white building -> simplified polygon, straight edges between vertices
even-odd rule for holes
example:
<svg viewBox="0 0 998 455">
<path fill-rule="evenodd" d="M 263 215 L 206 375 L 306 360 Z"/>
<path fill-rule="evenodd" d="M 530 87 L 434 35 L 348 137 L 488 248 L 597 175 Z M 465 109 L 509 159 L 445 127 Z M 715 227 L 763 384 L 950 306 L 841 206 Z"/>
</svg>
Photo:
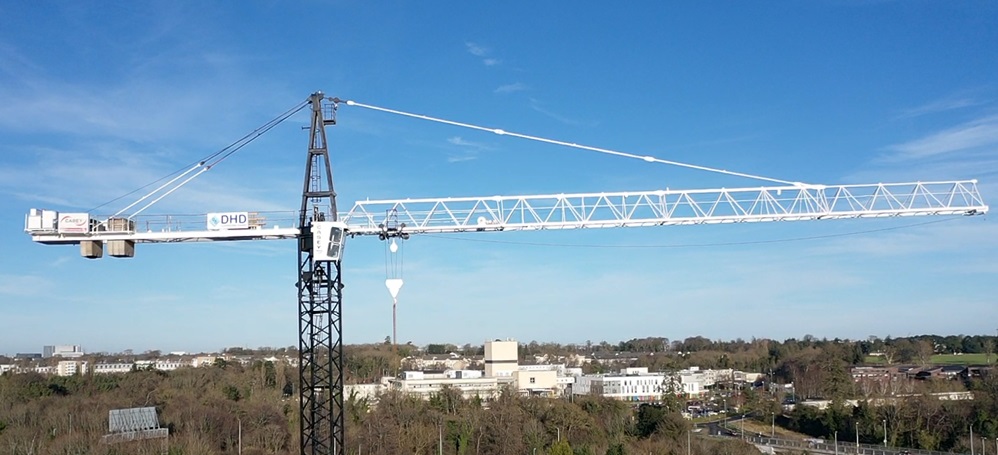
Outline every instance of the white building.
<svg viewBox="0 0 998 455">
<path fill-rule="evenodd" d="M 704 389 L 706 381 L 703 374 L 699 373 L 689 373 L 679 372 L 673 377 L 679 389 L 677 391 L 689 397 L 694 397 L 699 396 L 705 391 Z"/>
<path fill-rule="evenodd" d="M 617 374 L 589 375 L 577 376 L 571 393 L 578 395 L 589 395 L 602 396 L 623 401 L 660 401 L 668 379 L 665 373 L 649 373 L 647 368 L 626 368 Z"/>
<path fill-rule="evenodd" d="M 381 393 L 388 389 L 391 377 L 383 377 L 380 383 L 368 384 L 352 384 L 344 385 L 344 400 L 362 400 L 375 401 Z"/>
<path fill-rule="evenodd" d="M 191 366 L 196 368 L 200 367 L 209 366 L 213 366 L 217 359 L 222 359 L 222 356 L 209 355 L 204 356 L 195 356 L 191 361 Z"/>
<path fill-rule="evenodd" d="M 59 376 L 71 376 L 77 374 L 85 374 L 87 371 L 87 362 L 84 361 L 68 360 L 59 361 L 56 367 L 56 374 Z"/>
<path fill-rule="evenodd" d="M 518 343 L 513 340 L 497 340 L 485 342 L 484 351 L 485 377 L 511 377 L 514 371 L 518 370 Z"/>
<path fill-rule="evenodd" d="M 82 348 L 78 345 L 51 345 L 47 346 L 43 346 L 43 358 L 59 357 L 70 358 L 76 358 L 81 357 L 85 354 Z"/>
<path fill-rule="evenodd" d="M 139 360 L 135 362 L 136 369 L 154 369 L 162 371 L 171 371 L 183 367 L 189 366 L 192 364 L 188 361 L 172 360 L 166 360 L 158 359 L 156 360 Z"/>
<path fill-rule="evenodd" d="M 734 377 L 734 370 L 730 369 L 716 369 L 702 370 L 698 367 L 693 366 L 686 370 L 682 370 L 681 373 L 685 373 L 693 375 L 700 374 L 701 382 L 701 388 L 710 387 L 720 383 L 729 383 L 735 380 Z"/>
<path fill-rule="evenodd" d="M 156 369 L 162 371 L 170 371 L 175 370 L 182 367 L 190 366 L 190 362 L 188 362 L 177 360 L 156 360 L 153 366 Z"/>
<path fill-rule="evenodd" d="M 499 389 L 499 382 L 497 377 L 465 377 L 455 374 L 450 377 L 445 373 L 429 373 L 418 371 L 405 371 L 401 378 L 392 378 L 388 380 L 388 388 L 407 394 L 416 396 L 426 399 L 441 391 L 446 387 L 459 391 L 465 399 L 476 397 L 487 399 L 496 396 Z"/>
<path fill-rule="evenodd" d="M 755 383 L 763 379 L 765 375 L 761 373 L 745 372 L 739 371 L 735 371 L 734 374 L 735 381 L 739 382 L 748 383 Z"/>
<path fill-rule="evenodd" d="M 561 391 L 558 380 L 559 376 L 555 369 L 520 369 L 512 373 L 514 387 L 521 393 L 531 395 L 551 396 Z"/>
<path fill-rule="evenodd" d="M 95 374 L 114 374 L 127 373 L 133 370 L 134 364 L 132 363 L 97 363 L 92 366 L 92 372 Z"/>
<path fill-rule="evenodd" d="M 394 390 L 428 399 L 446 387 L 460 391 L 465 398 L 479 397 L 485 399 L 495 397 L 503 386 L 510 385 L 522 394 L 537 395 L 554 395 L 562 393 L 571 386 L 582 373 L 580 368 L 566 369 L 564 364 L 520 365 L 518 361 L 518 344 L 515 340 L 506 340 L 485 341 L 484 371 L 452 368 L 439 372 L 417 371 L 405 371 L 399 378 L 385 378 L 381 384 L 367 384 L 347 385 L 344 389 L 347 397 L 352 393 L 358 398 L 370 398 L 386 390 Z M 448 359 L 463 360 L 451 355 Z"/>
<path fill-rule="evenodd" d="M 438 369 L 442 370 L 449 369 L 459 370 L 468 368 L 473 361 L 456 353 L 450 353 L 448 354 L 434 354 L 415 357 L 411 356 L 403 359 L 403 363 L 409 368 L 416 370 Z"/>
</svg>

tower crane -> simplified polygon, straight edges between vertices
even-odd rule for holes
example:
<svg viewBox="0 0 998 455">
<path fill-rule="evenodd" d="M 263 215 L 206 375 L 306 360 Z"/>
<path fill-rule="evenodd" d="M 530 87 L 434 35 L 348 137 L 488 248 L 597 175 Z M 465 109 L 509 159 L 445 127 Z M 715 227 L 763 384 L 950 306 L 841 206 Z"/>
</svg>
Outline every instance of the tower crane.
<svg viewBox="0 0 998 455">
<path fill-rule="evenodd" d="M 54 245 L 77 244 L 84 258 L 102 258 L 105 248 L 112 257 L 133 257 L 137 243 L 160 243 L 295 239 L 298 253 L 298 301 L 300 454 L 345 454 L 343 401 L 342 272 L 343 246 L 348 237 L 375 236 L 383 240 L 423 233 L 486 232 L 579 229 L 945 215 L 982 215 L 988 211 L 974 180 L 838 185 L 819 185 L 783 181 L 540 138 L 340 100 L 317 92 L 285 114 L 237 142 L 237 147 L 217 153 L 112 216 L 99 217 L 86 213 L 62 213 L 50 210 L 31 209 L 26 217 L 25 231 L 35 243 Z M 338 211 L 325 127 L 334 125 L 337 106 L 345 104 L 495 133 L 639 159 L 768 180 L 776 185 L 722 189 L 663 190 L 508 196 L 417 198 L 356 201 L 348 211 Z M 290 225 L 268 227 L 258 214 L 250 212 L 208 213 L 206 218 L 192 221 L 174 217 L 138 217 L 143 210 L 210 168 L 249 141 L 305 107 L 310 107 L 311 123 L 300 210 L 289 216 Z M 122 214 L 150 197 L 152 201 L 128 215 Z"/>
</svg>

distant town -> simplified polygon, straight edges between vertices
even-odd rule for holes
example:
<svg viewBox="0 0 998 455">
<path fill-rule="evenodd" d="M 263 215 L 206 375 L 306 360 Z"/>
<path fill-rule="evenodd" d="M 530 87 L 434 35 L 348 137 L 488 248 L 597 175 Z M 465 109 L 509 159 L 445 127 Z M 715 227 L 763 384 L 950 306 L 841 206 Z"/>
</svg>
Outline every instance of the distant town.
<svg viewBox="0 0 998 455">
<path fill-rule="evenodd" d="M 689 419 L 736 409 L 745 400 L 731 397 L 730 390 L 760 390 L 787 397 L 782 404 L 789 408 L 801 404 L 825 408 L 831 401 L 810 386 L 806 367 L 797 371 L 783 364 L 775 375 L 771 364 L 768 370 L 727 367 L 737 361 L 726 356 L 703 358 L 702 352 L 729 351 L 779 343 L 766 340 L 715 342 L 699 336 L 680 341 L 657 338 L 635 339 L 617 344 L 523 344 L 511 339 L 486 341 L 482 346 L 439 344 L 417 347 L 410 344 L 393 348 L 399 355 L 397 366 L 384 365 L 379 375 L 350 374 L 344 388 L 344 397 L 375 402 L 381 394 L 392 391 L 427 399 L 447 389 L 459 392 L 463 398 L 493 399 L 506 387 L 526 396 L 563 397 L 590 395 L 637 403 L 657 403 L 664 394 L 691 400 L 681 413 Z M 863 398 L 895 396 L 914 393 L 916 381 L 953 380 L 969 381 L 991 372 L 996 338 L 984 336 L 929 336 L 888 339 L 873 337 L 863 341 L 818 340 L 806 335 L 802 340 L 787 340 L 782 344 L 851 346 L 855 361 L 846 370 L 854 385 L 852 396 L 843 397 L 854 403 Z M 198 368 L 228 364 L 247 366 L 260 362 L 297 368 L 299 360 L 296 348 L 231 348 L 212 353 L 162 352 L 85 353 L 80 345 L 47 345 L 38 353 L 17 353 L 13 358 L 0 356 L 0 374 L 34 373 L 58 376 L 120 374 L 138 370 L 172 371 L 182 368 Z M 934 388 L 934 395 L 945 400 L 970 400 L 974 394 L 960 387 Z M 357 356 L 366 345 L 348 346 L 346 357 Z"/>
<path fill-rule="evenodd" d="M 780 341 L 764 339 L 717 341 L 698 336 L 675 341 L 656 336 L 611 343 L 560 344 L 497 338 L 478 345 L 373 343 L 344 346 L 342 402 L 347 418 L 347 443 L 368 453 L 460 453 L 539 453 L 640 453 L 741 454 L 758 453 L 757 447 L 839 453 L 845 440 L 859 453 L 883 453 L 884 446 L 894 449 L 891 453 L 978 453 L 987 441 L 998 451 L 998 387 L 996 337 L 979 335 L 925 336 L 873 338 L 862 340 L 820 339 L 810 336 Z M 123 421 L 142 421 L 150 436 L 170 435 L 169 445 L 182 453 L 196 453 L 206 446 L 225 454 L 243 442 L 256 453 L 291 453 L 297 445 L 295 402 L 304 384 L 299 375 L 299 353 L 295 347 L 228 348 L 215 352 L 88 353 L 79 345 L 47 345 L 40 352 L 0 356 L 0 396 L 13 405 L 0 411 L 0 431 L 11 444 L 57 453 L 60 447 L 77 447 L 77 453 L 92 453 L 99 441 L 131 438 L 134 432 L 117 429 Z"/>
</svg>

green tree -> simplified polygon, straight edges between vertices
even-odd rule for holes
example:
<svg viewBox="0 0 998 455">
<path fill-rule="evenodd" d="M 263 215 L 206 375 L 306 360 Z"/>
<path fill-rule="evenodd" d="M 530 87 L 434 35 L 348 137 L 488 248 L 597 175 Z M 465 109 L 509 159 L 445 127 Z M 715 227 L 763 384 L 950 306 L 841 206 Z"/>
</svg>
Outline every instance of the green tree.
<svg viewBox="0 0 998 455">
<path fill-rule="evenodd" d="M 223 392 L 226 398 L 232 401 L 239 401 L 242 397 L 242 395 L 237 387 L 231 385 L 227 385 L 223 390 Z"/>
<path fill-rule="evenodd" d="M 447 345 L 441 344 L 429 344 L 426 349 L 427 354 L 431 354 L 438 355 L 447 353 Z"/>
<path fill-rule="evenodd" d="M 264 383 L 265 387 L 270 388 L 275 388 L 277 381 L 277 375 L 276 370 L 274 364 L 270 361 L 266 361 L 264 364 L 264 377 L 265 375 Z"/>
<path fill-rule="evenodd" d="M 569 443 L 565 440 L 561 440 L 553 444 L 548 452 L 549 455 L 575 455 Z"/>
<path fill-rule="evenodd" d="M 680 414 L 676 411 L 672 411 L 661 405 L 649 404 L 641 404 L 638 409 L 635 427 L 636 432 L 639 437 L 646 438 L 654 434 L 660 434 L 673 439 L 677 438 L 685 432 L 687 424 Z"/>
<path fill-rule="evenodd" d="M 627 453 L 624 449 L 624 445 L 618 442 L 609 445 L 611 446 L 606 449 L 606 455 L 627 455 Z"/>
</svg>

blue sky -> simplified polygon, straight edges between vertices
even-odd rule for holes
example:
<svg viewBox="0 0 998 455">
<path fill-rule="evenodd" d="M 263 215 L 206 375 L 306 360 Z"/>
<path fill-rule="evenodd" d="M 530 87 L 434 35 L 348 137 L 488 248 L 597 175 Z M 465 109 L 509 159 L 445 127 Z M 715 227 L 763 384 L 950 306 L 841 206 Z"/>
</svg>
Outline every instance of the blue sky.
<svg viewBox="0 0 998 455">
<path fill-rule="evenodd" d="M 998 9 L 992 2 L 910 2 L 830 0 L 810 2 L 634 2 L 618 8 L 595 2 L 241 2 L 7 2 L 0 5 L 0 242 L 0 353 L 38 352 L 44 344 L 82 344 L 88 351 L 214 350 L 227 346 L 296 345 L 295 247 L 292 241 L 138 246 L 135 259 L 83 260 L 76 247 L 36 246 L 22 230 L 27 209 L 89 210 L 218 150 L 318 90 L 344 99 L 550 138 L 789 180 L 828 184 L 976 178 L 987 203 L 998 197 Z M 942 219 L 868 220 L 584 231 L 416 236 L 403 245 L 405 285 L 399 296 L 399 341 L 473 343 L 494 338 L 585 343 L 649 336 L 733 338 L 840 337 L 994 333 L 998 325 L 998 231 L 988 217 Z M 761 182 L 579 151 L 344 106 L 329 138 L 340 207 L 358 199 L 758 186 Z M 151 209 L 153 213 L 296 209 L 299 203 L 309 119 L 300 114 Z M 391 299 L 385 287 L 385 246 L 371 237 L 351 240 L 346 251 L 344 321 L 346 343 L 378 342 L 391 333 Z"/>
</svg>

